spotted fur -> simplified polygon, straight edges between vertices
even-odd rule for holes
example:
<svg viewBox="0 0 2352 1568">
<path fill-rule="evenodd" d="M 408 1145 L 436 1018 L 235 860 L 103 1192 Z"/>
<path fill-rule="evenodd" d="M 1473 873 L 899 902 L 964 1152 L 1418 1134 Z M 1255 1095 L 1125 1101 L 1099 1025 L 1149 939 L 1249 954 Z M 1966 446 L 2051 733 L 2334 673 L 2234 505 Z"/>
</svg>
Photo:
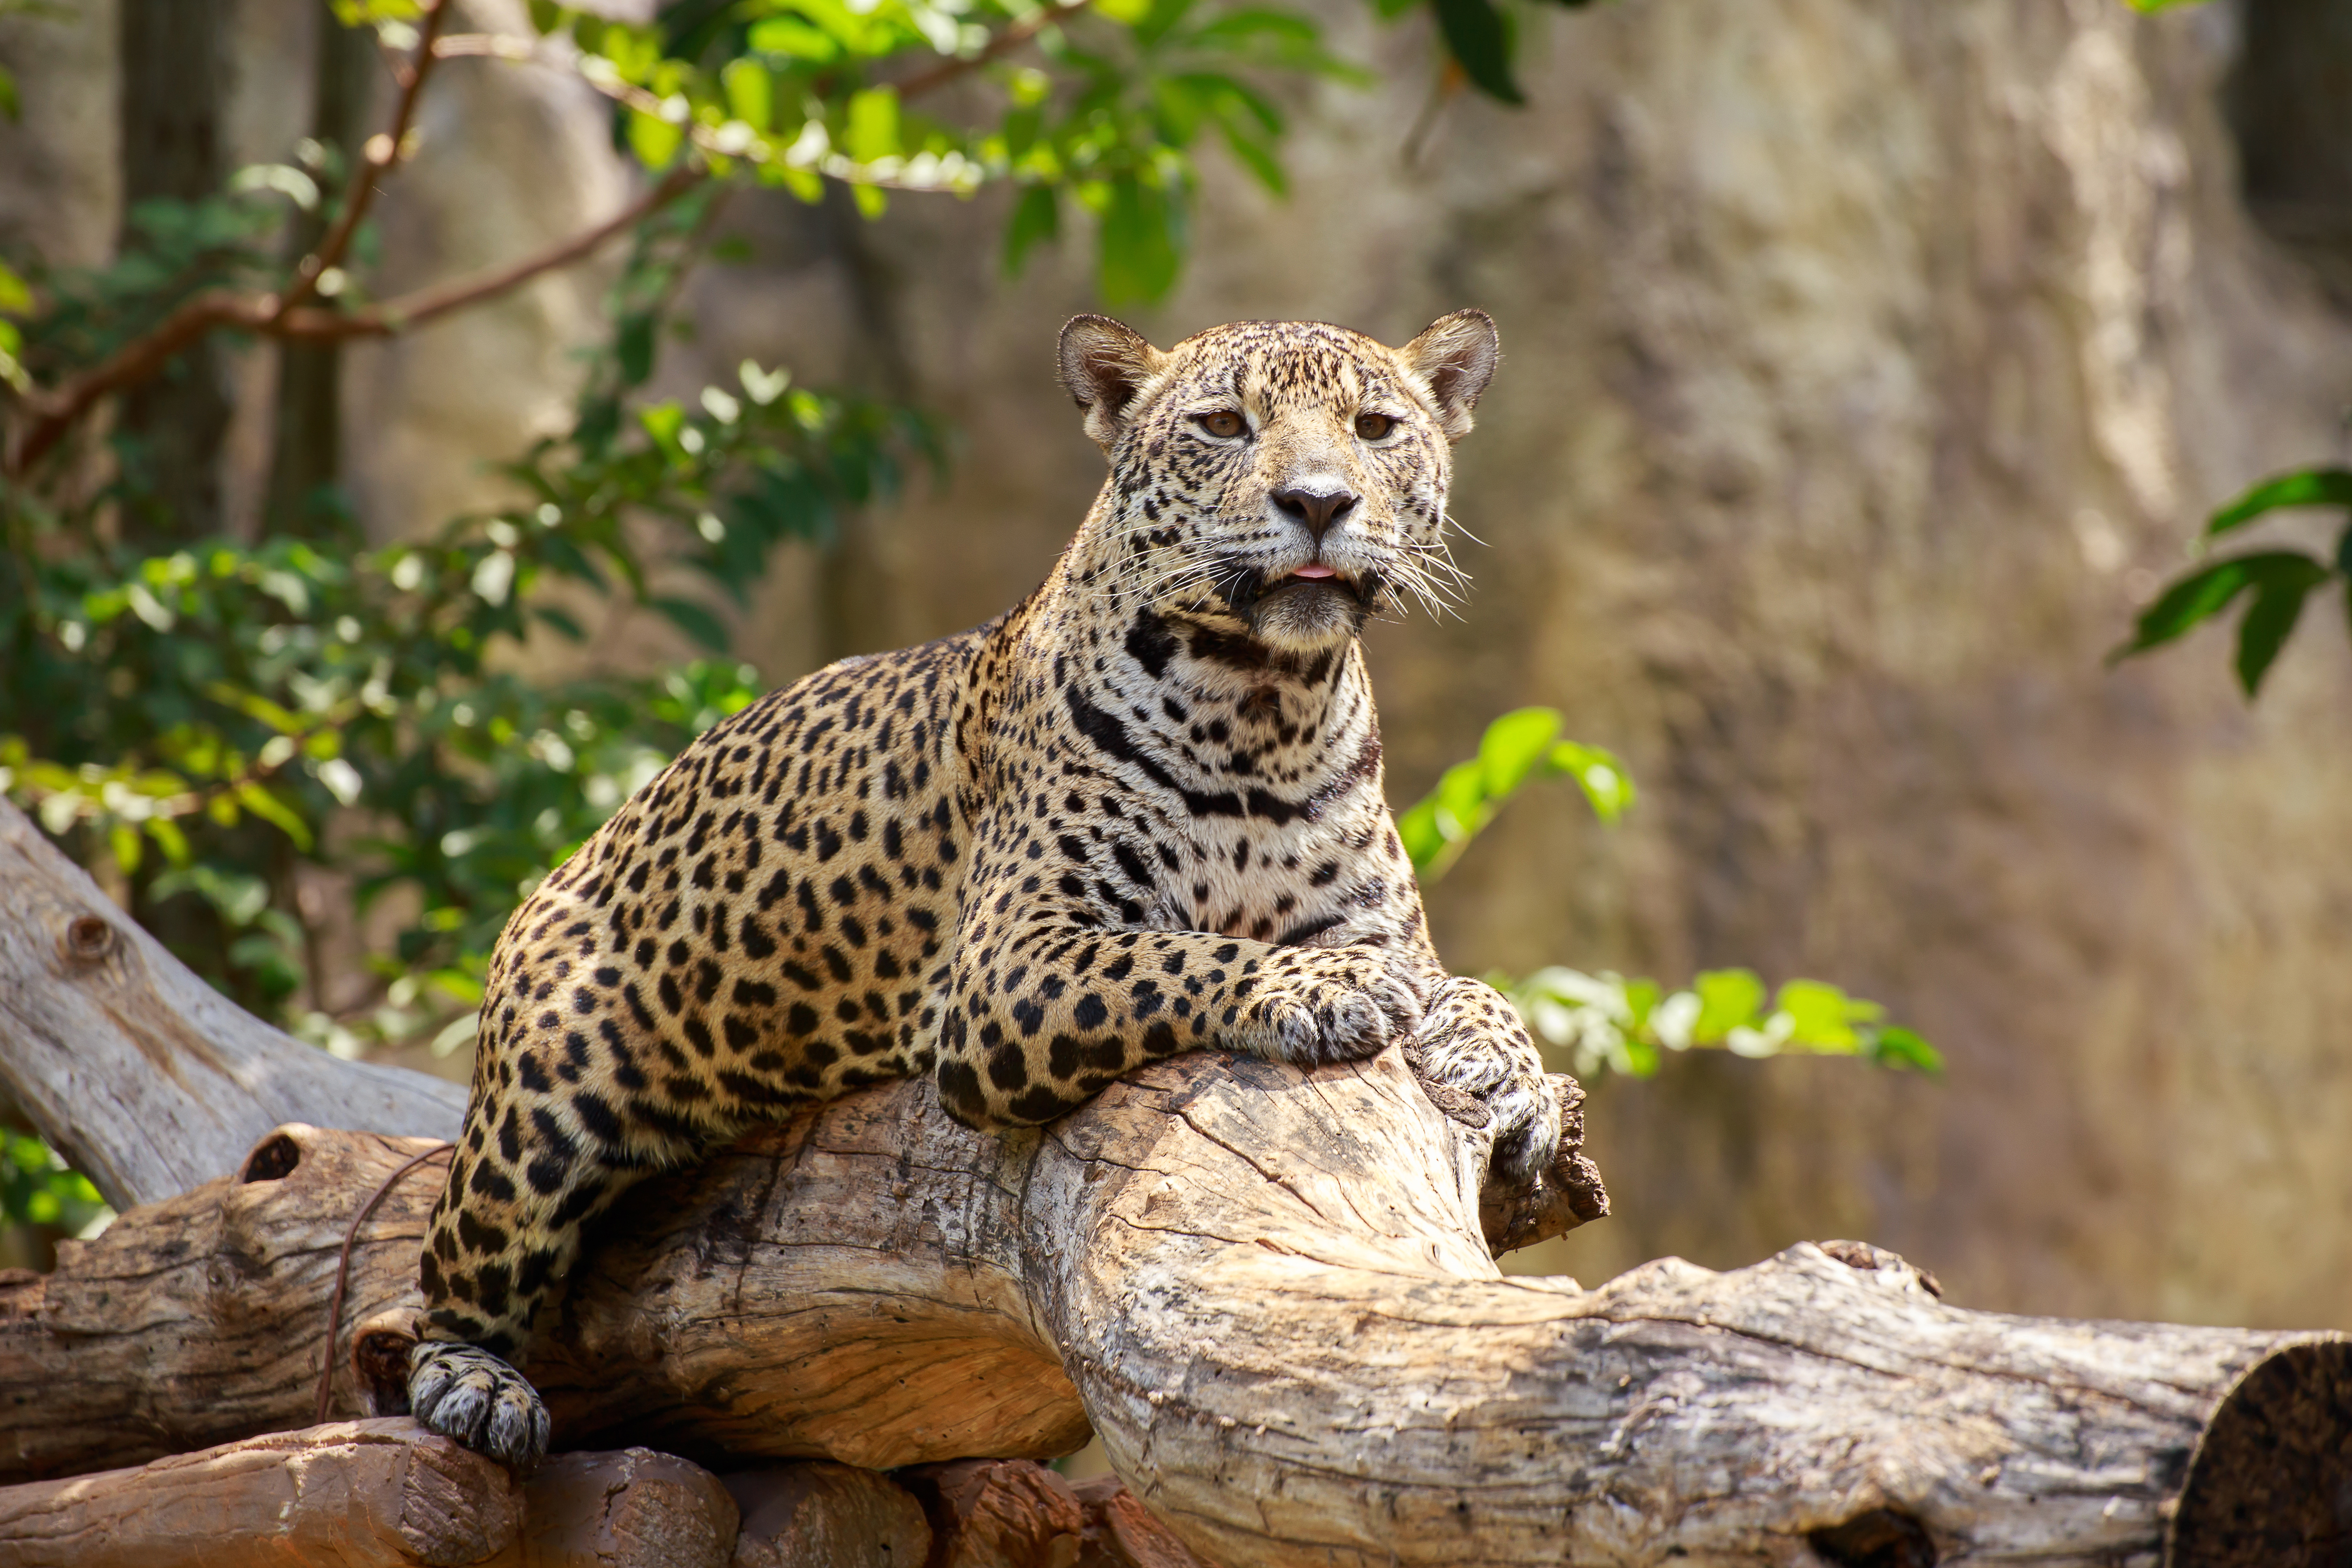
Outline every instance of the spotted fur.
<svg viewBox="0 0 2352 1568">
<path fill-rule="evenodd" d="M 430 1426 L 524 1466 L 545 1450 L 547 1415 L 515 1366 L 576 1257 L 582 1227 L 629 1185 L 804 1104 L 892 1079 L 930 1072 L 949 1114 L 981 1129 L 1047 1122 L 1145 1062 L 1202 1046 L 1311 1064 L 1360 1058 L 1395 1042 L 1451 1106 L 1485 1112 L 1506 1174 L 1526 1176 L 1553 1155 L 1559 1110 L 1517 1016 L 1487 987 L 1447 976 L 1431 948 L 1412 871 L 1382 798 L 1380 736 L 1357 632 L 1369 615 L 1448 585 L 1444 520 L 1451 453 L 1496 363 L 1493 323 L 1472 310 L 1442 319 L 1403 350 L 1323 323 L 1235 323 L 1159 351 L 1115 321 L 1081 316 L 1063 332 L 1062 372 L 1111 468 L 1097 502 L 1044 585 L 1002 618 L 919 648 L 838 662 L 712 728 L 545 881 L 511 920 L 492 959 L 468 1115 L 421 1262 L 425 1339 L 411 1363 L 412 1408 Z"/>
</svg>

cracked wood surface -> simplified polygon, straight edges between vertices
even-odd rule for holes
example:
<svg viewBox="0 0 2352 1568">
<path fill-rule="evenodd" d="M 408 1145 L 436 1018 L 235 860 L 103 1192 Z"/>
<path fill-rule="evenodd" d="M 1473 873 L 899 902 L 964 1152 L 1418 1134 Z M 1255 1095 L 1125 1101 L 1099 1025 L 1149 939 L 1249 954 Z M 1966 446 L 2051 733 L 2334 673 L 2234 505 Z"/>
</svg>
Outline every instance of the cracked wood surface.
<svg viewBox="0 0 2352 1568">
<path fill-rule="evenodd" d="M 2200 1434 L 2225 1390 L 2280 1349 L 2341 1352 L 2326 1336 L 2010 1318 L 1944 1306 L 1901 1259 L 1860 1246 L 1805 1247 L 1724 1275 L 1664 1259 L 1597 1288 L 1497 1275 L 1477 1229 L 1479 1151 L 1391 1058 L 1312 1073 L 1201 1055 L 1161 1064 L 1048 1131 L 998 1141 L 954 1127 L 917 1083 L 856 1096 L 635 1194 L 583 1267 L 552 1350 L 533 1366 L 557 1415 L 559 1447 L 649 1443 L 704 1459 L 815 1454 L 876 1468 L 971 1454 L 1055 1454 L 1097 1432 L 1137 1496 L 1204 1556 L 1234 1568 L 1255 1563 L 2155 1563 Z M 219 1440 L 217 1422 L 300 1424 L 319 1358 L 326 1276 L 347 1215 L 415 1143 L 296 1127 L 263 1145 L 259 1181 L 219 1181 L 68 1249 L 58 1276 L 7 1285 L 0 1327 L 0 1414 L 16 1475 L 71 1442 L 87 1468 L 91 1433 L 135 1431 L 152 1452 Z M 338 1409 L 396 1399 L 429 1178 L 394 1190 L 355 1254 L 352 1330 L 339 1348 Z M 58 1421 L 59 1392 L 113 1387 L 118 1402 L 102 1420 Z M 1937 1558 L 1833 1553 L 1841 1539 L 1931 1543 Z"/>
<path fill-rule="evenodd" d="M 819 1456 L 870 1467 L 1068 1451 L 1095 1430 L 1134 1493 L 1199 1552 L 1232 1568 L 1276 1563 L 2157 1563 L 2173 1524 L 2176 1568 L 2263 1568 L 2329 1561 L 2352 1526 L 2352 1361 L 2336 1336 L 2021 1319 L 1949 1308 L 1900 1259 L 1858 1244 L 1802 1245 L 1730 1274 L 1663 1259 L 1596 1288 L 1498 1274 L 1489 1240 L 1554 1233 L 1597 1205 L 1587 1166 L 1513 1199 L 1482 1189 L 1486 1135 L 1435 1108 L 1395 1056 L 1310 1071 L 1204 1051 L 1154 1065 L 1050 1128 L 996 1138 L 950 1123 L 927 1083 L 900 1083 L 841 1100 L 630 1194 L 607 1220 L 531 1373 L 548 1396 L 563 1447 L 656 1443 L 697 1458 Z M 325 1306 L 342 1230 L 365 1197 L 420 1142 L 294 1124 L 224 1158 L 221 1128 L 171 1110 L 226 1081 L 181 1065 L 152 1069 L 145 1119 L 92 1115 L 99 1152 L 132 1170 L 140 1142 L 210 1138 L 205 1162 L 236 1173 L 126 1215 L 98 1240 L 63 1245 L 56 1274 L 0 1277 L 0 1474 L 17 1481 L 124 1465 L 309 1423 L 314 1378 L 331 1361 L 339 1413 L 390 1415 L 403 1395 L 417 1247 L 439 1174 L 431 1163 L 395 1188 L 361 1235 L 343 1332 L 325 1343 Z M 243 1027 L 164 955 L 128 941 L 141 963 L 108 973 L 109 1006 L 168 1013 L 202 1046 Z M 0 1035 L 0 1058 L 47 1131 L 90 1090 L 43 1037 Z M 45 884 L 10 902 L 14 1017 L 86 988 L 69 963 L 25 963 L 25 932 L 73 909 L 39 904 Z M 319 1055 L 318 1078 L 363 1096 L 384 1078 Z"/>
</svg>

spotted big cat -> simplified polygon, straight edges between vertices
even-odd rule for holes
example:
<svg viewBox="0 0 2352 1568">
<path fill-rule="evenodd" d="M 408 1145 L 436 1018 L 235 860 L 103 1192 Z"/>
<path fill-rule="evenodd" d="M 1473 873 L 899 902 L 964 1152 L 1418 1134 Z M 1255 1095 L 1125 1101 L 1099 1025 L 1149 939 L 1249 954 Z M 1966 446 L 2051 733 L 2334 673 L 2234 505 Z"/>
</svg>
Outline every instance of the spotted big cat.
<svg viewBox="0 0 2352 1568">
<path fill-rule="evenodd" d="M 412 1410 L 426 1426 L 511 1465 L 535 1464 L 549 1440 L 546 1411 L 518 1368 L 578 1254 L 583 1227 L 628 1187 L 813 1102 L 902 1077 L 930 1074 L 947 1114 L 980 1130 L 1033 1126 L 1065 1115 L 1139 1065 L 1199 1047 L 1311 1065 L 1362 1058 L 1394 1044 L 1439 1099 L 1474 1097 L 1488 1115 L 1497 1175 L 1524 1180 L 1551 1162 L 1560 1108 L 1517 1013 L 1487 986 L 1448 974 L 1433 951 L 1412 872 L 1383 798 L 1381 741 L 1359 632 L 1370 616 L 1433 597 L 1458 577 L 1446 545 L 1450 458 L 1498 360 L 1493 321 L 1467 310 L 1442 318 L 1400 349 L 1328 323 L 1238 322 L 1159 349 L 1115 321 L 1081 315 L 1061 332 L 1060 373 L 1110 471 L 1090 510 L 1041 587 L 992 622 L 908 650 L 842 660 L 756 702 L 704 733 L 536 889 L 506 926 L 490 964 L 467 1115 L 420 1262 L 425 1311 L 409 1376 Z"/>
</svg>

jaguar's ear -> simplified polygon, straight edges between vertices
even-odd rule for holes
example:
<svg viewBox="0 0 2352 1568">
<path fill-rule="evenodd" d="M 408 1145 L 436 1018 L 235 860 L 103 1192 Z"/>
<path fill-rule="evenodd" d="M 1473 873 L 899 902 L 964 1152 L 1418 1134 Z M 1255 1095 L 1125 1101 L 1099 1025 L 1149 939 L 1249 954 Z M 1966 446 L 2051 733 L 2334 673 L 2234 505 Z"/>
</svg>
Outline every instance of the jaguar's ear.
<svg viewBox="0 0 2352 1568">
<path fill-rule="evenodd" d="M 1126 417 L 1139 388 L 1166 363 L 1166 357 L 1138 332 L 1116 321 L 1100 315 L 1082 314 L 1067 321 L 1058 340 L 1061 379 L 1083 412 L 1085 432 L 1108 452 L 1124 428 Z"/>
<path fill-rule="evenodd" d="M 1472 429 L 1472 411 L 1490 380 L 1499 358 L 1497 329 L 1490 317 L 1481 310 L 1465 309 L 1438 319 L 1398 353 L 1408 366 L 1425 381 L 1437 401 L 1443 428 L 1449 439 L 1458 440 Z"/>
</svg>

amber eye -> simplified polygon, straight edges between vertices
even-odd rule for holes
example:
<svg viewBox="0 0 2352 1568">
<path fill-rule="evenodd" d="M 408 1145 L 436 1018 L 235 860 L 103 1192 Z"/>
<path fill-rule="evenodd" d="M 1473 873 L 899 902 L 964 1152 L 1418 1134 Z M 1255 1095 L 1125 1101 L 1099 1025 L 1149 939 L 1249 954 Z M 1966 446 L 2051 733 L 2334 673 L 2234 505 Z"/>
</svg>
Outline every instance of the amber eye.
<svg viewBox="0 0 2352 1568">
<path fill-rule="evenodd" d="M 1198 417 L 1197 423 L 1209 435 L 1223 439 L 1229 439 L 1242 435 L 1247 426 L 1241 414 L 1229 410 L 1219 410 Z"/>
<path fill-rule="evenodd" d="M 1381 414 L 1367 412 L 1359 415 L 1355 421 L 1355 431 L 1360 437 L 1367 441 L 1376 441 L 1383 437 L 1394 427 L 1396 421 L 1391 417 Z"/>
</svg>

